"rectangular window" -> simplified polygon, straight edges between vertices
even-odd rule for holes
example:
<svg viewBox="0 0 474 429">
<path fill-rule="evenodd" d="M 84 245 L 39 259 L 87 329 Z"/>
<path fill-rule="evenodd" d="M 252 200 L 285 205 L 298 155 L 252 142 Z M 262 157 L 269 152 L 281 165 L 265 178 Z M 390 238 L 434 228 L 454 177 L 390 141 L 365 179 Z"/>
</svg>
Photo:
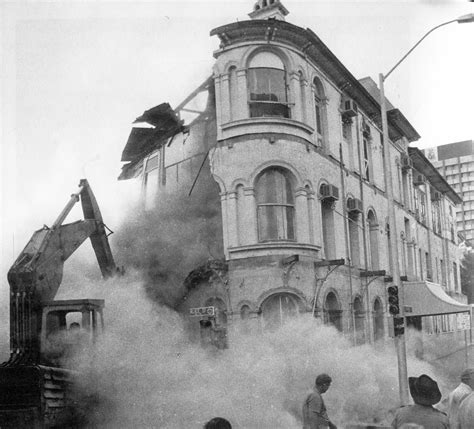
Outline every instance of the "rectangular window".
<svg viewBox="0 0 474 429">
<path fill-rule="evenodd" d="M 369 142 L 368 140 L 364 138 L 363 141 L 363 176 L 366 180 L 370 181 L 370 149 Z"/>
<path fill-rule="evenodd" d="M 321 113 L 322 115 L 320 104 L 321 103 L 319 99 L 315 97 L 316 120 L 316 130 L 319 136 L 322 136 L 322 126 Z"/>
<path fill-rule="evenodd" d="M 454 261 L 453 264 L 453 268 L 454 284 L 454 288 L 455 292 L 458 292 L 459 288 L 458 279 L 458 267 L 456 263 Z"/>
<path fill-rule="evenodd" d="M 426 276 L 428 281 L 432 281 L 433 280 L 432 273 L 431 260 L 430 256 L 428 252 L 425 252 L 426 271 Z"/>
<path fill-rule="evenodd" d="M 289 118 L 289 109 L 287 101 L 286 80 L 286 75 L 283 69 L 263 68 L 250 68 L 248 71 L 249 95 L 250 111 L 250 117 L 276 116 Z"/>
<path fill-rule="evenodd" d="M 352 120 L 349 118 L 347 121 L 343 116 L 342 121 L 342 130 L 343 138 L 348 141 L 351 141 L 352 139 Z"/>
<path fill-rule="evenodd" d="M 145 166 L 143 178 L 143 183 L 145 206 L 146 209 L 153 208 L 154 206 L 156 197 L 158 192 L 160 175 L 159 174 L 159 159 L 160 161 L 159 153 L 156 153 L 148 158 L 145 162 Z"/>
<path fill-rule="evenodd" d="M 441 283 L 442 285 L 446 285 L 446 268 L 443 259 L 440 259 L 441 277 Z"/>
<path fill-rule="evenodd" d="M 410 209 L 410 197 L 409 199 L 410 194 L 408 184 L 409 183 L 408 176 L 408 171 L 406 170 L 402 170 L 402 184 L 403 200 L 404 206 L 408 209 Z"/>
<path fill-rule="evenodd" d="M 322 230 L 323 232 L 323 240 L 325 256 L 326 259 L 334 259 L 336 256 L 336 243 L 334 223 L 334 211 L 332 206 L 332 202 L 327 202 L 323 199 L 321 202 Z"/>
<path fill-rule="evenodd" d="M 424 277 L 423 274 L 423 268 L 422 255 L 422 251 L 423 250 L 419 249 L 419 262 L 420 274 L 420 278 L 422 281 Z"/>
<path fill-rule="evenodd" d="M 425 224 L 426 224 L 427 219 L 426 218 L 426 195 L 424 191 L 419 190 L 420 214 L 420 221 Z"/>
<path fill-rule="evenodd" d="M 268 169 L 258 179 L 256 189 L 259 241 L 278 240 L 293 240 L 295 237 L 294 224 L 294 195 L 290 180 L 289 180 L 285 171 L 280 169 Z"/>
<path fill-rule="evenodd" d="M 258 208 L 259 236 L 259 241 L 294 239 L 294 206 L 273 205 L 269 205 L 260 204 Z"/>
</svg>

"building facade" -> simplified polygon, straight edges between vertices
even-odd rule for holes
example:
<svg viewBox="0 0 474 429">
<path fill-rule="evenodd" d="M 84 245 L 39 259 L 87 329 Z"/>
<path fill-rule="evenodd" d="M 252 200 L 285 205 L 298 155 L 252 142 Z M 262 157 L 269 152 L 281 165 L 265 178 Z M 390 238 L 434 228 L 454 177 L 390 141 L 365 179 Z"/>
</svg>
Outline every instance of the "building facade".
<svg viewBox="0 0 474 429">
<path fill-rule="evenodd" d="M 426 149 L 424 151 L 425 155 L 446 180 L 461 197 L 463 201 L 457 206 L 456 215 L 457 229 L 470 244 L 474 243 L 474 140 L 468 140 Z"/>
<path fill-rule="evenodd" d="M 211 179 L 219 186 L 223 260 L 206 262 L 190 272 L 184 283 L 187 291 L 178 308 L 189 317 L 190 328 L 205 338 L 213 336 L 231 339 L 233 329 L 255 330 L 276 328 L 289 319 L 307 313 L 349 335 L 356 344 L 381 340 L 389 335 L 387 285 L 402 285 L 409 324 L 435 332 L 443 321 L 454 326 L 456 313 L 467 311 L 460 288 L 455 213 L 459 198 L 420 150 L 408 146 L 420 136 L 400 111 L 389 104 L 389 142 L 382 142 L 379 94 L 376 84 L 369 78 L 357 80 L 314 33 L 284 21 L 288 12 L 278 0 L 260 0 L 249 15 L 251 19 L 222 26 L 211 31 L 220 41 L 211 78 L 174 110 L 162 105 L 148 111 L 155 120 L 154 128 L 132 130 L 123 158 L 122 180 L 136 177 L 142 180 L 145 199 L 157 191 L 172 192 L 180 187 L 189 188 L 197 182 Z M 388 179 L 393 183 L 397 230 L 390 232 L 386 191 Z M 401 279 L 392 279 L 390 240 L 396 241 Z M 203 94 L 208 94 L 202 111 L 186 107 Z M 187 125 L 178 115 L 197 114 Z M 391 175 L 383 168 L 385 156 L 390 157 Z M 420 294 L 432 297 L 423 306 Z"/>
</svg>

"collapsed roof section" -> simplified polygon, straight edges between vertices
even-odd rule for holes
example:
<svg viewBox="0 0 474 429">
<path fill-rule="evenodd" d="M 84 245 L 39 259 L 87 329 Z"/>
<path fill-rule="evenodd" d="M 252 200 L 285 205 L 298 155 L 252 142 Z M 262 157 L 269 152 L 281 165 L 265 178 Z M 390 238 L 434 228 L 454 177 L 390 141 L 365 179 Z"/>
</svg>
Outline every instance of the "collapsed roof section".
<svg viewBox="0 0 474 429">
<path fill-rule="evenodd" d="M 152 126 L 152 128 L 133 127 L 125 147 L 122 153 L 121 161 L 130 161 L 132 162 L 159 147 L 170 137 L 184 130 L 184 126 L 178 116 L 168 103 L 163 103 L 146 111 L 132 123 L 146 123 Z"/>
<path fill-rule="evenodd" d="M 208 282 L 212 277 L 216 277 L 222 279 L 225 275 L 228 270 L 228 266 L 226 262 L 222 260 L 214 259 L 208 261 L 204 264 L 193 270 L 189 273 L 184 282 L 184 285 L 188 291 L 196 287 L 203 282 Z"/>
<path fill-rule="evenodd" d="M 133 127 L 130 134 L 122 154 L 121 161 L 127 163 L 122 166 L 122 171 L 118 179 L 121 180 L 127 180 L 139 176 L 142 170 L 143 162 L 147 155 L 167 144 L 170 145 L 174 136 L 183 132 L 187 132 L 194 122 L 204 115 L 208 109 L 208 105 L 204 108 L 195 106 L 194 100 L 205 92 L 209 92 L 213 83 L 212 76 L 211 76 L 179 104 L 177 108 L 173 110 L 168 102 L 166 102 L 147 110 L 134 121 L 133 124 L 144 123 L 149 126 L 143 127 Z M 185 121 L 181 117 L 182 113 L 185 113 L 190 121 L 188 125 L 184 125 Z"/>
</svg>

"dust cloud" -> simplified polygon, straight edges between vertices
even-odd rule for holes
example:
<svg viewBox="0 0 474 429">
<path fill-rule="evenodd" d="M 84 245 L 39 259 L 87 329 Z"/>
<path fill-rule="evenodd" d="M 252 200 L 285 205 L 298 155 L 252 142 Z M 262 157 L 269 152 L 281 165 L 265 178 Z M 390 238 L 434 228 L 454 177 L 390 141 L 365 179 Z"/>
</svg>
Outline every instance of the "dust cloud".
<svg viewBox="0 0 474 429">
<path fill-rule="evenodd" d="M 328 372 L 333 378 L 333 384 L 324 397 L 330 416 L 339 426 L 354 421 L 385 423 L 391 420 L 391 411 L 398 406 L 398 383 L 396 353 L 390 344 L 380 348 L 365 346 L 354 347 L 333 328 L 322 325 L 310 317 L 303 316 L 285 325 L 277 332 L 242 333 L 237 325 L 230 333 L 230 348 L 225 350 L 207 350 L 189 340 L 181 316 L 176 312 L 149 299 L 138 273 L 129 273 L 124 277 L 78 288 L 92 297 L 106 298 L 106 330 L 94 350 L 77 355 L 72 365 L 82 373 L 79 386 L 86 427 L 111 428 L 200 428 L 209 419 L 218 415 L 228 418 L 235 428 L 301 428 L 301 403 L 312 388 L 317 373 Z M 411 357 L 408 363 L 410 375 L 428 374 L 441 382 L 440 377 L 428 364 Z"/>
<path fill-rule="evenodd" d="M 199 428 L 212 417 L 222 416 L 230 420 L 235 428 L 301 428 L 301 404 L 311 389 L 317 374 L 327 372 L 334 378 L 331 388 L 324 396 L 332 420 L 339 426 L 350 422 L 385 423 L 391 422 L 391 413 L 398 405 L 398 378 L 396 354 L 390 339 L 385 345 L 352 347 L 351 341 L 331 327 L 325 326 L 310 316 L 301 316 L 272 333 L 256 329 L 250 333 L 236 324 L 229 331 L 229 348 L 224 350 L 204 349 L 190 338 L 181 315 L 173 310 L 184 294 L 183 280 L 191 270 L 210 259 L 215 259 L 221 256 L 221 231 L 218 193 L 204 185 L 189 198 L 187 194 L 159 195 L 159 205 L 152 212 L 136 208 L 126 216 L 127 220 L 110 239 L 117 264 L 125 266 L 126 276 L 105 281 L 95 280 L 81 261 L 72 264 L 72 273 L 65 277 L 64 298 L 105 298 L 106 331 L 93 350 L 77 354 L 69 365 L 82 373 L 77 388 L 79 411 L 85 420 L 84 427 L 111 428 Z M 427 363 L 410 355 L 408 364 L 410 376 L 425 373 L 437 379 L 443 392 L 444 377 Z"/>
<path fill-rule="evenodd" d="M 187 189 L 170 194 L 165 192 L 158 194 L 156 206 L 153 210 L 145 210 L 143 206 L 134 207 L 116 233 L 110 238 L 118 262 L 125 265 L 125 270 L 132 269 L 142 273 L 145 290 L 152 300 L 172 307 L 177 305 L 185 293 L 183 282 L 190 271 L 211 259 L 223 259 L 221 218 L 220 209 L 220 199 L 216 183 L 207 183 L 200 181 L 189 197 Z"/>
</svg>

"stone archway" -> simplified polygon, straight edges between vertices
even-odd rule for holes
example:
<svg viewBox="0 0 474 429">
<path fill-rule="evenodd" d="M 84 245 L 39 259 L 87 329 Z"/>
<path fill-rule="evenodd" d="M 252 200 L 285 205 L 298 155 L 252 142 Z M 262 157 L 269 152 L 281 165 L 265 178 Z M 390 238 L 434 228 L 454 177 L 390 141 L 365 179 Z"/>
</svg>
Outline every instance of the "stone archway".
<svg viewBox="0 0 474 429">
<path fill-rule="evenodd" d="M 355 337 L 356 345 L 360 345 L 365 343 L 366 339 L 365 338 L 365 313 L 361 297 L 357 296 L 354 300 L 353 304 Z"/>
<path fill-rule="evenodd" d="M 300 298 L 292 293 L 283 292 L 281 293 L 277 293 L 270 296 L 264 300 L 261 306 L 261 312 L 264 329 L 272 331 L 277 329 L 287 322 L 287 321 L 296 317 L 300 314 L 303 304 Z"/>
<path fill-rule="evenodd" d="M 342 333 L 342 311 L 341 306 L 339 300 L 337 296 L 334 292 L 329 292 L 326 296 L 323 309 L 324 313 L 324 319 L 325 323 L 334 325 L 333 326 Z"/>
</svg>

